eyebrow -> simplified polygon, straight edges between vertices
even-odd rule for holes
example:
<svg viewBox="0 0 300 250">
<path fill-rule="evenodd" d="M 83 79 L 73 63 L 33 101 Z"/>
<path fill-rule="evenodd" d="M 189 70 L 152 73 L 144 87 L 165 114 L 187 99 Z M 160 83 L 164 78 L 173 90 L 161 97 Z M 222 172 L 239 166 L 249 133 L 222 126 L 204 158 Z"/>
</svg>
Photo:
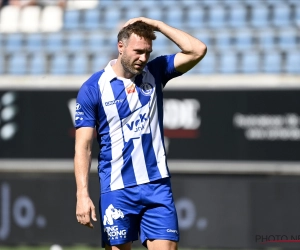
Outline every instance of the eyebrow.
<svg viewBox="0 0 300 250">
<path fill-rule="evenodd" d="M 145 52 L 150 53 L 154 50 L 148 50 L 138 49 L 134 49 L 134 51 L 141 52 Z"/>
</svg>

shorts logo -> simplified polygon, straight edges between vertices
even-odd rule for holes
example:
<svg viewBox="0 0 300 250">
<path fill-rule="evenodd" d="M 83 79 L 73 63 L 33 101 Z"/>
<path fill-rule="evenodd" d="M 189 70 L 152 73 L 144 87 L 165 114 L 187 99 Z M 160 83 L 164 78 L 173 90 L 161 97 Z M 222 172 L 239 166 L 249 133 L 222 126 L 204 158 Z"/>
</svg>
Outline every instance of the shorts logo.
<svg viewBox="0 0 300 250">
<path fill-rule="evenodd" d="M 113 205 L 111 203 L 105 211 L 105 213 L 103 223 L 105 225 L 112 225 L 114 224 L 114 220 L 116 220 L 120 218 L 124 219 L 124 215 L 123 212 L 119 209 L 115 209 Z"/>
<path fill-rule="evenodd" d="M 123 212 L 119 209 L 115 209 L 113 205 L 111 203 L 105 211 L 104 219 L 103 220 L 104 228 L 104 232 L 106 232 L 109 241 L 110 240 L 117 240 L 120 238 L 126 238 L 127 233 L 126 229 L 119 229 L 118 225 L 112 225 L 114 224 L 114 220 L 118 220 L 119 218 L 123 219 L 125 217 L 124 216 Z M 105 226 L 108 224 L 110 226 Z"/>
<path fill-rule="evenodd" d="M 81 105 L 78 103 L 76 103 L 76 110 L 80 110 L 81 109 Z"/>
<path fill-rule="evenodd" d="M 171 233 L 175 233 L 178 234 L 178 231 L 176 230 L 171 229 L 167 229 L 166 231 Z"/>
<path fill-rule="evenodd" d="M 147 82 L 143 83 L 142 83 L 140 87 L 141 91 L 143 95 L 150 96 L 153 92 L 153 86 L 149 83 L 145 83 Z"/>
</svg>

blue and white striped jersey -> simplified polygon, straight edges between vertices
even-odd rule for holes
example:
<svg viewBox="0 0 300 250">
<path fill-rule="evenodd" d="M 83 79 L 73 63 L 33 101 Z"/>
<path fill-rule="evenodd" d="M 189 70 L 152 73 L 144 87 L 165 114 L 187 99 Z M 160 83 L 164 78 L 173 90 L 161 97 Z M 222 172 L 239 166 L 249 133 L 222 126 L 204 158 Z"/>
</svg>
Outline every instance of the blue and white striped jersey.
<svg viewBox="0 0 300 250">
<path fill-rule="evenodd" d="M 92 75 L 82 86 L 79 91 L 77 98 L 75 124 L 75 128 L 86 127 L 96 127 L 97 133 L 97 139 L 100 147 L 98 171 L 100 179 L 102 193 L 119 189 L 126 187 L 145 183 L 169 176 L 164 145 L 163 128 L 163 98 L 162 89 L 169 80 L 182 74 L 174 69 L 174 59 L 175 55 L 159 56 L 148 63 L 141 74 L 137 75 L 134 79 L 128 79 L 117 77 L 111 66 L 117 61 L 115 60 L 111 61 L 103 70 Z"/>
</svg>

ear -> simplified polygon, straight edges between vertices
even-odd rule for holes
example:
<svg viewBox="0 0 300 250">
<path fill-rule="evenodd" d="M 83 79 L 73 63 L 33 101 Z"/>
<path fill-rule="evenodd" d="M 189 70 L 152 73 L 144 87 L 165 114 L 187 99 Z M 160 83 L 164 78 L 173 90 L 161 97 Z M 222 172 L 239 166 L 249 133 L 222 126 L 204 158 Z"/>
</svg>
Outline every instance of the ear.
<svg viewBox="0 0 300 250">
<path fill-rule="evenodd" d="M 119 41 L 118 44 L 118 48 L 119 54 L 122 54 L 124 49 L 124 45 L 123 41 Z"/>
</svg>

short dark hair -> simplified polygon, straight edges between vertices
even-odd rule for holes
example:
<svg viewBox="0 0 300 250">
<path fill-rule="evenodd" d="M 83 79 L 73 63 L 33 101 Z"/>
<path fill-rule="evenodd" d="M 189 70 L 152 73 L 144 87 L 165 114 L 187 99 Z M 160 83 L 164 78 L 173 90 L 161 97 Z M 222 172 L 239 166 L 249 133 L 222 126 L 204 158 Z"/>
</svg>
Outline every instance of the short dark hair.
<svg viewBox="0 0 300 250">
<path fill-rule="evenodd" d="M 147 40 L 151 40 L 151 41 L 156 39 L 156 34 L 155 36 L 154 28 L 150 25 L 142 21 L 137 21 L 124 27 L 119 31 L 118 36 L 118 42 L 121 41 L 128 40 L 132 33 L 133 33 L 139 36 L 140 37 L 144 38 Z"/>
</svg>

